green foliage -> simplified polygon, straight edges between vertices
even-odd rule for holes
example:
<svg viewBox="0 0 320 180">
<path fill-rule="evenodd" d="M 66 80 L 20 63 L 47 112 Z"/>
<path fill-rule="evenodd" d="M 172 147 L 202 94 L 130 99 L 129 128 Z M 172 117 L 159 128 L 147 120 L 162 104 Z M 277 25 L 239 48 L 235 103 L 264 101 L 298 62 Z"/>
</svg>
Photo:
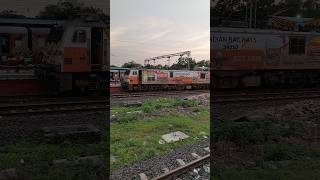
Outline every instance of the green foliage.
<svg viewBox="0 0 320 180">
<path fill-rule="evenodd" d="M 76 157 L 94 155 L 104 155 L 106 150 L 106 142 L 102 142 L 99 144 L 61 144 L 57 145 L 53 144 L 34 144 L 25 142 L 21 142 L 14 145 L 6 146 L 2 147 L 0 154 L 0 169 L 15 168 L 17 169 L 18 175 L 19 177 L 23 177 L 26 179 L 41 179 L 45 180 L 62 179 L 93 179 L 97 178 L 97 169 L 101 168 L 101 165 L 96 165 L 89 163 L 80 163 L 82 164 L 69 163 L 62 165 L 52 165 L 52 160 L 62 159 L 66 159 L 71 160 Z M 21 164 L 19 160 L 23 159 L 26 164 Z"/>
<path fill-rule="evenodd" d="M 130 113 L 128 114 L 124 114 L 122 115 L 120 123 L 126 123 L 132 121 L 138 120 L 139 119 L 139 115 L 138 115 L 134 113 Z"/>
<path fill-rule="evenodd" d="M 267 142 L 272 140 L 276 138 L 280 135 L 280 131 L 279 127 L 276 126 L 268 121 L 259 121 L 255 122 L 231 122 L 220 125 L 216 127 L 214 131 L 215 137 L 217 141 L 225 140 L 234 142 L 240 145 L 257 144 L 259 144 Z"/>
<path fill-rule="evenodd" d="M 158 99 L 151 99 L 147 101 L 143 102 L 141 107 L 113 107 L 112 111 L 111 109 L 111 114 L 117 114 L 122 116 L 126 116 L 126 115 L 130 116 L 135 114 L 136 115 L 137 115 L 136 111 L 141 111 L 147 113 L 157 112 L 158 111 L 164 108 L 173 108 L 178 106 L 185 107 L 194 107 L 198 105 L 200 101 L 192 99 L 190 100 L 186 100 L 175 98 L 160 98 Z M 128 112 L 132 112 L 133 113 L 128 113 Z"/>
<path fill-rule="evenodd" d="M 141 108 L 143 112 L 149 113 L 154 112 L 162 108 L 168 108 L 180 106 L 185 107 L 193 107 L 198 105 L 199 103 L 198 101 L 194 100 L 186 100 L 174 98 L 161 98 L 159 99 L 151 100 L 143 103 L 142 107 Z"/>
<path fill-rule="evenodd" d="M 320 175 L 320 171 L 318 171 L 320 164 L 320 160 L 317 159 L 312 161 L 308 160 L 294 160 L 290 162 L 287 166 L 280 168 L 273 169 L 267 168 L 254 169 L 232 168 L 228 168 L 221 164 L 214 164 L 213 167 L 215 173 L 211 173 L 211 179 L 222 180 L 297 180 L 310 179 L 314 180 L 319 179 Z"/>
<path fill-rule="evenodd" d="M 320 17 L 320 2 L 317 0 L 283 0 L 279 1 L 275 0 L 257 0 L 257 21 L 267 21 L 270 17 L 274 15 L 281 16 L 286 16 L 295 17 L 299 14 L 303 17 Z M 249 19 L 250 7 L 250 1 L 226 0 L 218 0 L 215 6 L 211 11 L 211 17 L 216 17 L 214 18 L 225 20 L 244 21 Z M 254 10 L 254 4 L 253 7 Z"/>
<path fill-rule="evenodd" d="M 308 157 L 308 158 L 312 158 L 319 157 L 319 151 L 315 151 L 315 150 L 305 145 L 293 145 L 277 143 L 275 144 L 268 144 L 264 145 L 264 160 L 269 161 L 279 161 L 296 159 L 300 159 Z"/>
<path fill-rule="evenodd" d="M 93 17 L 94 16 L 106 22 L 107 22 L 109 18 L 106 14 L 102 12 L 102 10 L 97 8 L 91 7 L 86 7 L 82 4 L 76 4 L 69 0 L 59 0 L 58 3 L 54 4 L 50 4 L 45 7 L 44 10 L 40 11 L 38 15 L 37 16 L 38 18 L 53 19 L 57 19 L 61 20 L 73 18 L 78 18 L 82 16 L 86 16 L 89 15 Z"/>
<path fill-rule="evenodd" d="M 138 68 L 142 66 L 142 65 L 135 62 L 136 61 L 131 61 L 126 63 L 125 63 L 120 67 L 125 68 Z"/>
<path fill-rule="evenodd" d="M 215 127 L 214 132 L 215 139 L 218 141 L 225 140 L 234 142 L 240 145 L 261 144 L 273 141 L 277 141 L 281 138 L 299 137 L 303 134 L 304 128 L 303 124 L 297 121 L 293 120 L 279 124 L 267 119 L 263 120 L 250 121 L 238 122 L 225 122 L 220 124 Z"/>
<path fill-rule="evenodd" d="M 110 139 L 111 151 L 111 155 L 116 157 L 116 161 L 111 163 L 112 169 L 126 164 L 130 164 L 136 161 L 143 160 L 153 157 L 153 156 L 168 152 L 173 149 L 188 144 L 192 144 L 204 138 L 199 132 L 204 132 L 209 134 L 210 130 L 209 121 L 209 110 L 204 110 L 194 116 L 183 115 L 178 113 L 174 115 L 169 114 L 165 116 L 156 118 L 140 119 L 134 121 L 122 123 L 115 123 L 111 124 Z M 173 132 L 174 131 L 182 131 L 191 137 L 179 142 L 165 144 L 158 144 L 162 134 Z"/>
<path fill-rule="evenodd" d="M 190 70 L 194 68 L 196 64 L 196 61 L 194 59 L 186 57 L 180 57 L 178 60 L 178 62 L 174 64 L 170 67 L 170 69 L 174 69 L 178 70 L 182 69 L 186 69 Z"/>
</svg>

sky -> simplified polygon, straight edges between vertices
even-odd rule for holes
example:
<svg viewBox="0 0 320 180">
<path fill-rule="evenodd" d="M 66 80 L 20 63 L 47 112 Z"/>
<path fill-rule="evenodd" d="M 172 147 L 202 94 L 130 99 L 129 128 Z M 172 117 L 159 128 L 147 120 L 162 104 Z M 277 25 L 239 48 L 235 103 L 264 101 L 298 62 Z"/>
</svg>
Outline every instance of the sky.
<svg viewBox="0 0 320 180">
<path fill-rule="evenodd" d="M 210 56 L 210 44 L 209 40 L 210 36 L 210 0 L 110 0 L 110 7 L 111 26 L 110 33 L 111 39 L 110 43 L 111 57 L 110 65 L 121 65 L 126 62 L 133 61 L 143 64 L 145 59 L 152 57 L 191 50 L 191 57 L 198 61 L 204 59 L 209 60 Z M 171 63 L 172 64 L 176 58 L 172 58 Z M 162 64 L 168 61 L 165 58 Z"/>
</svg>

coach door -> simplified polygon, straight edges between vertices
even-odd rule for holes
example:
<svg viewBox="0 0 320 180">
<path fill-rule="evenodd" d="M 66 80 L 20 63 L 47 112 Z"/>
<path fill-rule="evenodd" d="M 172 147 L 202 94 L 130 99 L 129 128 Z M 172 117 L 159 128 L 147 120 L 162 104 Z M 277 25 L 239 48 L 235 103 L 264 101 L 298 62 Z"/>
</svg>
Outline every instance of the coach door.
<svg viewBox="0 0 320 180">
<path fill-rule="evenodd" d="M 93 27 L 91 31 L 91 64 L 94 65 L 99 65 L 103 64 L 103 49 L 104 51 L 103 44 L 103 28 L 101 27 Z"/>
<path fill-rule="evenodd" d="M 91 27 L 79 27 L 75 26 L 77 27 L 70 27 L 67 32 L 67 35 L 65 41 L 64 51 L 64 55 L 63 72 L 90 72 L 91 70 Z"/>
</svg>

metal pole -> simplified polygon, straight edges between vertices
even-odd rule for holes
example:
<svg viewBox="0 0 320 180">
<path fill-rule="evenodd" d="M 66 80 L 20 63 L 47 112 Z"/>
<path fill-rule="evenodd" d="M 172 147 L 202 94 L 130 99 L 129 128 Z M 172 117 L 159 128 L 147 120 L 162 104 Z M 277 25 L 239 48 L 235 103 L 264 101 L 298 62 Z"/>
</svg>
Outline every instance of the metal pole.
<svg viewBox="0 0 320 180">
<path fill-rule="evenodd" d="M 251 0 L 250 3 L 250 13 L 249 24 L 249 28 L 252 28 L 252 16 L 253 4 L 253 0 Z"/>
<path fill-rule="evenodd" d="M 254 26 L 256 29 L 257 21 L 257 1 L 259 0 L 255 0 L 255 26 Z"/>
<path fill-rule="evenodd" d="M 247 5 L 248 7 L 248 1 L 246 1 L 245 14 L 245 21 L 247 25 L 248 26 L 247 22 L 248 23 L 247 11 L 248 11 Z"/>
</svg>

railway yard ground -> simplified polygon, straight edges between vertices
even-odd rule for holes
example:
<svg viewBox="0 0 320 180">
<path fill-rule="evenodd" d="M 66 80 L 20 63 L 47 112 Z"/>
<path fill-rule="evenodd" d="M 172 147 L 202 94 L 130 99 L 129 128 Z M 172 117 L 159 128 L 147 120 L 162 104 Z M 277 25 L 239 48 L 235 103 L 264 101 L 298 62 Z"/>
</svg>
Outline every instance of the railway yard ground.
<svg viewBox="0 0 320 180">
<path fill-rule="evenodd" d="M 190 95 L 182 97 L 162 97 L 150 99 L 143 102 L 135 107 L 125 107 L 118 105 L 112 106 L 111 113 L 110 149 L 111 153 L 111 179 L 138 179 L 146 177 L 150 178 L 154 178 L 166 172 L 181 166 L 181 162 L 177 161 L 177 159 L 183 160 L 182 164 L 187 163 L 195 159 L 190 153 L 197 153 L 197 155 L 202 156 L 210 153 L 204 149 L 209 149 L 210 129 L 209 121 L 210 117 L 209 100 L 209 93 L 197 94 L 199 95 Z M 167 142 L 162 138 L 166 133 L 181 132 L 185 134 L 188 138 L 174 142 Z M 205 172 L 207 177 L 209 176 L 208 172 Z M 210 166 L 206 166 L 207 171 Z"/>
<path fill-rule="evenodd" d="M 36 98 L 28 97 L 26 102 L 26 99 L 15 98 L 11 99 L 12 101 L 7 100 L 7 104 L 11 104 L 20 105 L 16 107 L 12 106 L 8 109 L 1 111 L 0 122 L 0 180 L 3 176 L 15 179 L 55 179 L 99 179 L 103 178 L 105 161 L 105 155 L 107 143 L 104 139 L 106 139 L 107 133 L 105 128 L 107 109 L 108 107 L 97 109 L 93 111 L 84 111 L 82 106 L 74 104 L 70 105 L 71 101 L 66 103 L 67 107 L 59 100 L 53 98 L 49 100 L 45 98 Z M 71 133 L 78 133 L 82 131 L 88 131 L 88 135 L 78 139 Z M 64 111 L 71 106 L 75 108 L 73 111 Z M 5 102 L 1 101 L 1 107 L 5 109 Z M 72 103 L 76 102 L 76 98 L 72 98 Z M 60 136 L 54 137 L 53 133 Z M 94 131 L 89 132 L 91 127 Z M 57 104 L 55 107 L 51 104 Z M 9 111 L 12 113 L 3 113 Z M 78 134 L 78 137 L 82 136 Z"/>
<path fill-rule="evenodd" d="M 106 107 L 100 98 L 92 98 L 86 105 L 82 99 L 69 98 L 67 102 L 56 99 L 37 99 L 33 102 L 25 99 L 19 102 L 18 98 L 11 101 L 7 100 L 0 102 L 0 134 L 0 174 L 7 174 L 28 179 L 60 179 L 66 177 L 72 177 L 78 179 L 99 179 L 105 170 L 102 164 L 109 160 L 111 167 L 111 179 L 160 179 L 166 175 L 177 173 L 174 177 L 184 180 L 195 179 L 230 179 L 250 180 L 261 179 L 317 179 L 320 175 L 318 170 L 320 166 L 320 94 L 317 89 L 301 90 L 294 91 L 254 91 L 222 93 L 216 92 L 210 105 L 210 96 L 208 91 L 171 92 L 161 93 L 156 92 L 123 94 L 111 96 L 110 127 L 110 159 L 103 159 L 108 142 L 104 141 L 107 135 L 105 128 L 107 117 Z M 93 130 L 80 141 L 78 139 L 50 139 L 50 128 L 61 126 L 78 129 Z M 165 137 L 169 133 L 174 137 L 183 134 L 184 138 L 172 142 L 166 141 Z M 99 129 L 100 139 L 92 133 Z M 213 131 L 210 136 L 210 125 Z M 5 108 L 6 103 L 12 105 Z M 210 153 L 212 157 L 209 163 Z"/>
<path fill-rule="evenodd" d="M 320 176 L 318 169 L 320 168 L 320 117 L 320 100 L 315 98 L 311 98 L 297 99 L 285 99 L 279 98 L 279 100 L 269 98 L 267 101 L 244 101 L 224 103 L 211 103 L 212 113 L 211 118 L 214 118 L 214 133 L 211 135 L 213 156 L 211 163 L 211 177 L 214 179 L 242 180 L 271 179 L 291 180 L 310 179 L 318 179 Z"/>
</svg>

